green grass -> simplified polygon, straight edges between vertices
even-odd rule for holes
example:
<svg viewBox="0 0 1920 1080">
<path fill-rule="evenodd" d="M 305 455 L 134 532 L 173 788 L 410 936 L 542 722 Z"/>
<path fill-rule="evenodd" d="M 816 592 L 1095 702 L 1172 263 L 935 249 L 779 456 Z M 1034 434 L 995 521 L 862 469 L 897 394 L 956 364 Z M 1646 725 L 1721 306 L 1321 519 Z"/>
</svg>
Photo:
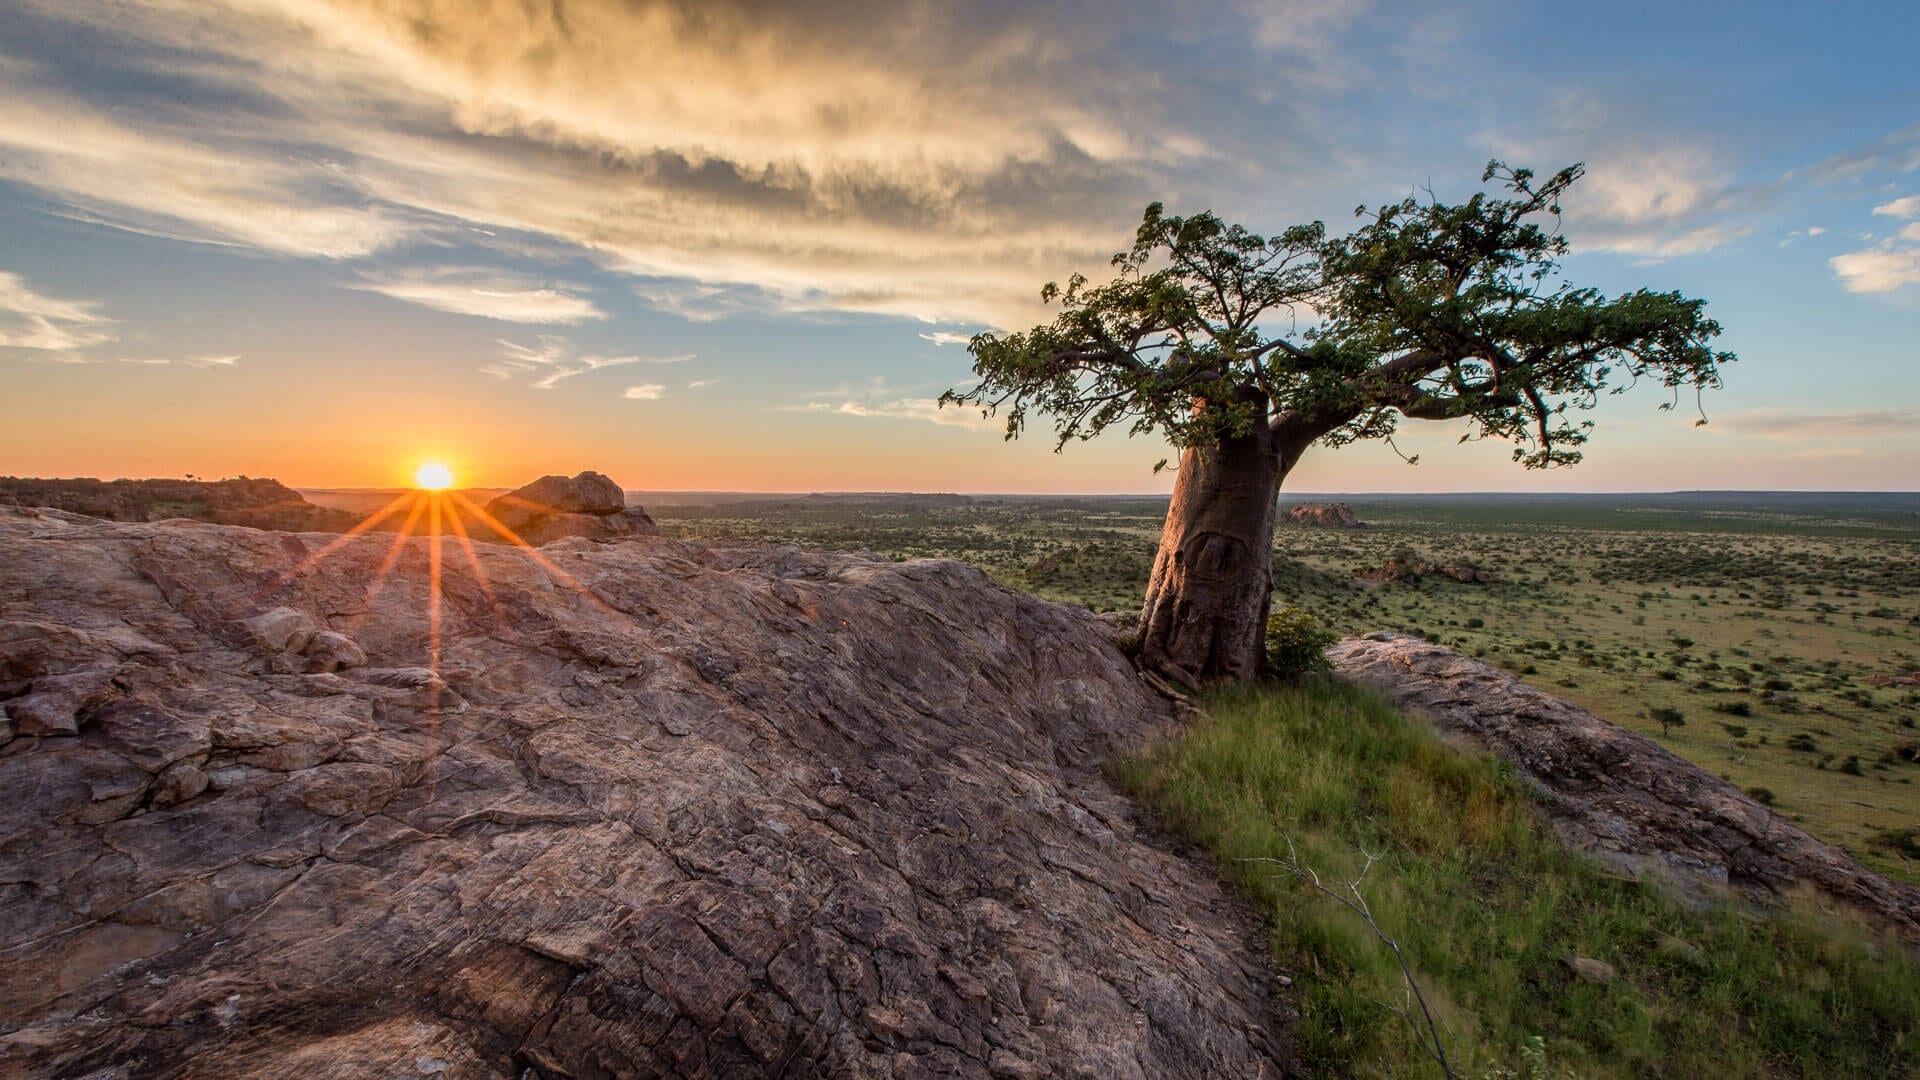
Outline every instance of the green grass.
<svg viewBox="0 0 1920 1080">
<path fill-rule="evenodd" d="M 1263 859 L 1298 860 L 1336 889 L 1359 873 L 1367 852 L 1379 857 L 1359 886 L 1384 932 L 1399 941 L 1422 989 L 1453 1036 L 1452 1056 L 1458 1076 L 1887 1077 L 1920 1074 L 1920 966 L 1904 951 L 1806 905 L 1763 917 L 1730 907 L 1694 911 L 1645 886 L 1607 876 L 1588 860 L 1564 850 L 1542 826 L 1526 789 L 1500 763 L 1454 750 L 1375 695 L 1324 677 L 1289 686 L 1219 692 L 1206 702 L 1210 714 L 1176 741 L 1114 766 L 1122 784 L 1178 831 L 1214 854 L 1225 875 L 1254 898 L 1271 923 L 1276 957 L 1294 979 L 1302 1049 L 1314 1071 L 1327 1075 L 1439 1075 L 1405 1021 L 1379 1002 L 1405 1003 L 1398 963 L 1360 917 Z M 1584 983 L 1563 964 L 1562 956 L 1591 957 L 1614 965 L 1620 976 L 1610 984 Z"/>
</svg>

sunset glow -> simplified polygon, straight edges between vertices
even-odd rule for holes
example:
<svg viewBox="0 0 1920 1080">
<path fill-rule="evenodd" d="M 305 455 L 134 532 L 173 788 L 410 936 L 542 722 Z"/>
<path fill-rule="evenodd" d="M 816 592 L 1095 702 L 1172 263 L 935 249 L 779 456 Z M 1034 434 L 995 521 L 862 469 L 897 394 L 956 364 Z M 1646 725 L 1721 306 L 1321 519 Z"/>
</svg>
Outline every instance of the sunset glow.
<svg viewBox="0 0 1920 1080">
<path fill-rule="evenodd" d="M 414 473 L 414 482 L 417 487 L 425 490 L 436 491 L 449 488 L 453 482 L 453 474 L 448 466 L 438 463 L 428 463 L 420 466 Z"/>
</svg>

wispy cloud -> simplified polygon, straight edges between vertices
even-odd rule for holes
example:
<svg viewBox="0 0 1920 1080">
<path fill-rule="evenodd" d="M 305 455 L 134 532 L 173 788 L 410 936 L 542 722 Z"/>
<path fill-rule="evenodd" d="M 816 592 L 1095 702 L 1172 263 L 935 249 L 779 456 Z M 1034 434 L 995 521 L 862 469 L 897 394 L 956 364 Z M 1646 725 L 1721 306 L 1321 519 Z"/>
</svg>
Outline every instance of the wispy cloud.
<svg viewBox="0 0 1920 1080">
<path fill-rule="evenodd" d="M 526 383 L 533 389 L 550 390 L 567 379 L 599 369 L 637 364 L 679 364 L 693 359 L 695 354 L 681 354 L 651 357 L 635 355 L 607 356 L 582 353 L 567 339 L 543 335 L 535 345 L 525 345 L 505 340 L 499 341 L 504 353 L 500 358 L 479 368 L 482 373 L 503 379 L 524 375 L 535 376 Z"/>
<path fill-rule="evenodd" d="M 1912 409 L 1857 410 L 1836 412 L 1797 412 L 1769 409 L 1753 409 L 1716 419 L 1716 425 L 1736 434 L 1778 439 L 1837 438 L 1879 438 L 1920 434 L 1920 410 Z"/>
<path fill-rule="evenodd" d="M 888 387 L 883 379 L 876 379 L 863 388 L 844 387 L 807 394 L 804 400 L 774 407 L 775 411 L 849 416 L 853 417 L 923 421 L 948 426 L 987 430 L 1002 430 L 1002 421 L 982 417 L 978 408 L 940 407 L 937 396 L 919 396 Z"/>
<path fill-rule="evenodd" d="M 63 299 L 40 294 L 18 274 L 0 272 L 0 349 L 18 349 L 43 354 L 40 358 L 69 362 L 86 362 L 77 351 L 117 340 L 111 320 L 98 312 L 99 302 Z"/>
<path fill-rule="evenodd" d="M 1902 219 L 1920 218 L 1920 195 L 1908 195 L 1874 207 L 1873 212 L 1876 215 L 1890 216 Z"/>
<path fill-rule="evenodd" d="M 118 360 L 123 364 L 143 366 L 181 366 L 199 368 L 223 368 L 236 366 L 242 358 L 239 354 L 213 355 L 191 356 L 177 359 L 169 357 L 123 357 Z"/>
<path fill-rule="evenodd" d="M 1828 262 L 1847 291 L 1859 293 L 1891 292 L 1908 285 L 1920 284 L 1920 220 L 1903 226 L 1893 235 L 1875 241 L 1871 233 L 1861 233 L 1861 239 L 1871 242 L 1871 247 L 1831 258 Z M 1873 214 L 1901 219 L 1920 218 L 1920 195 L 1908 195 L 1873 207 Z"/>
<path fill-rule="evenodd" d="M 686 385 L 686 389 L 692 390 L 702 388 L 713 385 L 722 381 L 717 378 L 708 378 L 689 381 Z"/>
<path fill-rule="evenodd" d="M 664 384 L 654 383 L 648 383 L 627 387 L 623 393 L 623 397 L 630 400 L 658 400 L 665 395 L 667 388 Z"/>
<path fill-rule="evenodd" d="M 968 345 L 972 339 L 972 335 L 941 331 L 929 333 L 918 333 L 919 337 L 937 346 L 956 345 Z"/>
<path fill-rule="evenodd" d="M 478 268 L 452 267 L 433 269 L 417 269 L 365 275 L 347 287 L 378 293 L 445 312 L 527 324 L 571 325 L 607 317 L 591 299 L 563 289 L 515 275 Z"/>
<path fill-rule="evenodd" d="M 1484 136 L 1480 142 L 1496 155 L 1516 164 L 1537 163 L 1544 170 L 1584 158 L 1588 173 L 1565 201 L 1566 229 L 1579 250 L 1604 250 L 1653 261 L 1709 252 L 1751 234 L 1750 212 L 1767 198 L 1767 191 L 1737 184 L 1729 166 L 1698 145 L 1649 143 L 1637 122 L 1625 119 L 1601 102 L 1582 94 L 1561 94 L 1549 107 L 1553 127 L 1581 131 L 1581 139 Z"/>
</svg>

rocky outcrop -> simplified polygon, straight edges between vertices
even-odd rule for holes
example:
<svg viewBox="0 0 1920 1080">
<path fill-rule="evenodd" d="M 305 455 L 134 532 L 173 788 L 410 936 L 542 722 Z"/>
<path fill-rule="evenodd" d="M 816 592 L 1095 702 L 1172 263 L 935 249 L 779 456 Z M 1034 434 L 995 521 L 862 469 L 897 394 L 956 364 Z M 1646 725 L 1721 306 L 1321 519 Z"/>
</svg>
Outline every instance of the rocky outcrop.
<svg viewBox="0 0 1920 1080">
<path fill-rule="evenodd" d="M 181 518 L 287 531 L 346 531 L 359 520 L 358 516 L 310 503 L 299 493 L 271 479 L 240 478 L 216 481 L 160 479 L 102 481 L 90 478 L 48 479 L 0 477 L 0 505 L 46 507 L 110 520 L 139 522 Z"/>
<path fill-rule="evenodd" d="M 1289 524 L 1308 527 L 1333 528 L 1359 528 L 1363 525 L 1354 516 L 1349 505 L 1344 503 L 1311 503 L 1294 505 L 1287 513 L 1284 520 Z"/>
<path fill-rule="evenodd" d="M 1087 612 L 1002 589 L 963 564 L 676 543 L 556 543 L 536 553 L 503 544 L 445 545 L 440 602 L 431 596 L 432 539 L 360 535 L 314 561 L 330 538 L 191 524 L 112 524 L 55 513 L 0 509 L 0 806 L 0 1074 L 13 1076 L 496 1077 L 1253 1077 L 1285 1074 L 1261 938 L 1212 877 L 1153 844 L 1098 767 L 1114 751 L 1162 735 L 1172 722 Z"/>
<path fill-rule="evenodd" d="M 607 539 L 659 533 L 657 526 L 641 507 L 627 507 L 623 491 L 617 483 L 597 472 L 584 471 L 571 478 L 552 474 L 492 500 L 485 509 L 493 518 L 527 542 L 536 546 L 567 538 Z"/>
<path fill-rule="evenodd" d="M 1614 726 L 1580 707 L 1537 690 L 1494 668 L 1404 634 L 1381 633 L 1340 642 L 1328 652 L 1338 671 L 1379 688 L 1402 707 L 1428 718 L 1443 735 L 1509 762 L 1544 795 L 1544 810 L 1563 839 L 1607 864 L 1634 875 L 1653 875 L 1689 897 L 1711 897 L 1731 892 L 1765 902 L 1810 889 L 1869 914 L 1912 941 L 1920 941 L 1920 891 L 1886 879 L 1774 814 L 1730 783 L 1674 755 L 1650 739 Z"/>
</svg>

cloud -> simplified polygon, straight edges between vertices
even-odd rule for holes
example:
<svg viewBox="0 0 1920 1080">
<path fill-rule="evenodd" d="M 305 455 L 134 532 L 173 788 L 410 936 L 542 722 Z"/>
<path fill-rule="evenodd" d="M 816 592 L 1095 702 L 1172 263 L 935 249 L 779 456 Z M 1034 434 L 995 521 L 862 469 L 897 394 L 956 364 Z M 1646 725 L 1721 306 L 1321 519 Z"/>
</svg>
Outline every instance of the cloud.
<svg viewBox="0 0 1920 1080">
<path fill-rule="evenodd" d="M 1747 218 L 1771 196 L 1768 188 L 1739 185 L 1726 164 L 1698 145 L 1648 143 L 1639 123 L 1618 116 L 1603 103 L 1581 94 L 1562 94 L 1550 104 L 1551 126 L 1580 132 L 1580 138 L 1518 139 L 1488 134 L 1479 141 L 1496 156 L 1515 164 L 1539 162 L 1541 171 L 1584 158 L 1588 171 L 1564 200 L 1566 230 L 1577 251 L 1607 250 L 1649 261 L 1707 253 L 1752 233 Z"/>
<path fill-rule="evenodd" d="M 1920 284 L 1920 247 L 1903 246 L 1890 239 L 1869 249 L 1832 257 L 1828 262 L 1847 291 L 1855 293 L 1873 293 L 1893 291 L 1907 285 Z"/>
<path fill-rule="evenodd" d="M 1757 409 L 1732 414 L 1715 422 L 1736 434 L 1775 439 L 1840 438 L 1879 438 L 1920 434 L 1920 410 L 1912 409 L 1859 410 L 1836 412 L 1797 412 L 1769 409 Z"/>
<path fill-rule="evenodd" d="M 1832 156 L 1805 169 L 1794 171 L 1790 176 L 1806 175 L 1820 181 L 1839 183 L 1858 181 L 1869 174 L 1881 171 L 1899 173 L 1920 170 L 1920 122 L 1881 137 L 1868 144 Z"/>
<path fill-rule="evenodd" d="M 606 318 L 605 313 L 586 297 L 525 278 L 478 268 L 447 268 L 406 270 L 367 276 L 347 287 L 378 293 L 445 312 L 527 324 L 569 325 Z"/>
<path fill-rule="evenodd" d="M 502 357 L 479 368 L 480 372 L 502 379 L 511 379 L 522 374 L 535 376 L 526 384 L 534 389 L 550 390 L 567 379 L 599 369 L 637 364 L 678 364 L 694 359 L 694 353 L 652 357 L 634 355 L 606 356 L 580 353 L 567 339 L 543 335 L 534 346 L 503 340 L 499 342 L 503 350 Z"/>
<path fill-rule="evenodd" d="M 774 407 L 775 411 L 931 422 L 939 425 L 996 431 L 1004 431 L 1004 420 L 982 417 L 977 407 L 940 407 L 937 395 L 919 396 L 889 387 L 883 379 L 875 379 L 863 388 L 841 387 L 806 395 L 807 400 Z"/>
<path fill-rule="evenodd" d="M 702 388 L 713 385 L 721 381 L 719 378 L 708 378 L 689 381 L 686 385 L 686 389 L 692 390 Z"/>
<path fill-rule="evenodd" d="M 1686 148 L 1631 150 L 1596 157 L 1590 171 L 1568 202 L 1569 232 L 1576 232 L 1584 245 L 1649 259 L 1661 259 L 1706 253 L 1749 234 L 1752 227 L 1733 218 L 1750 196 L 1735 186 L 1724 168 L 1702 149 Z"/>
<path fill-rule="evenodd" d="M 1874 207 L 1872 212 L 1876 215 L 1882 215 L 1905 219 L 1920 218 L 1920 195 L 1909 195 Z"/>
<path fill-rule="evenodd" d="M 1033 320 L 1037 283 L 1103 264 L 1145 202 L 1167 193 L 1185 169 L 1217 177 L 1215 145 L 1244 136 L 1243 121 L 1193 105 L 1199 91 L 1169 77 L 1185 60 L 1137 45 L 1165 32 L 1157 9 L 1103 9 L 1096 20 L 1078 5 L 997 5 L 991 14 L 934 0 L 794 5 L 765 0 L 571 0 L 565 5 L 426 0 L 16 0 L 8 59 L 0 68 L 0 179 L 33 188 L 62 214 L 132 231 L 283 256 L 356 261 L 426 244 L 546 248 L 641 280 L 640 294 L 663 310 L 701 321 L 749 310 L 859 312 L 1013 325 Z M 1327 44 L 1361 5 L 1340 0 L 1188 0 L 1182 18 L 1243 52 L 1253 43 L 1341 66 Z M 575 325 L 598 310 L 570 290 L 416 276 L 371 279 L 369 287 L 428 307 L 539 325 Z M 1307 65 L 1295 62 L 1264 73 L 1277 103 L 1307 100 L 1284 91 Z M 1284 142 L 1264 133 L 1243 168 L 1292 157 Z M 1121 61 L 1136 77 L 1127 87 L 1083 74 Z M 92 52 L 58 46 L 82 38 L 100 43 Z"/>
<path fill-rule="evenodd" d="M 61 299 L 40 294 L 17 274 L 0 271 L 0 348 L 27 350 L 50 355 L 41 358 L 68 362 L 86 362 L 76 351 L 117 340 L 111 327 L 112 320 L 98 313 L 99 302 Z"/>
<path fill-rule="evenodd" d="M 969 345 L 972 339 L 972 335 L 940 331 L 930 333 L 921 333 L 917 336 L 937 346 L 954 345 Z"/>
<path fill-rule="evenodd" d="M 623 393 L 623 397 L 630 400 L 657 400 L 663 397 L 667 389 L 664 384 L 650 383 L 627 387 Z"/>
<path fill-rule="evenodd" d="M 1829 231 L 1826 227 L 1814 226 L 1806 229 L 1806 234 L 1810 237 L 1816 237 L 1824 234 Z"/>
<path fill-rule="evenodd" d="M 241 358 L 238 354 L 232 355 L 214 355 L 194 356 L 177 359 L 166 357 L 123 357 L 118 360 L 123 364 L 146 366 L 164 366 L 175 365 L 199 368 L 220 368 L 236 366 Z"/>
<path fill-rule="evenodd" d="M 1902 226 L 1894 235 L 1875 241 L 1873 233 L 1862 233 L 1859 238 L 1872 243 L 1871 247 L 1831 258 L 1828 262 L 1848 292 L 1861 293 L 1891 292 L 1908 285 L 1920 284 L 1920 220 Z M 1903 219 L 1920 218 L 1920 195 L 1908 195 L 1874 207 L 1873 214 Z"/>
</svg>

